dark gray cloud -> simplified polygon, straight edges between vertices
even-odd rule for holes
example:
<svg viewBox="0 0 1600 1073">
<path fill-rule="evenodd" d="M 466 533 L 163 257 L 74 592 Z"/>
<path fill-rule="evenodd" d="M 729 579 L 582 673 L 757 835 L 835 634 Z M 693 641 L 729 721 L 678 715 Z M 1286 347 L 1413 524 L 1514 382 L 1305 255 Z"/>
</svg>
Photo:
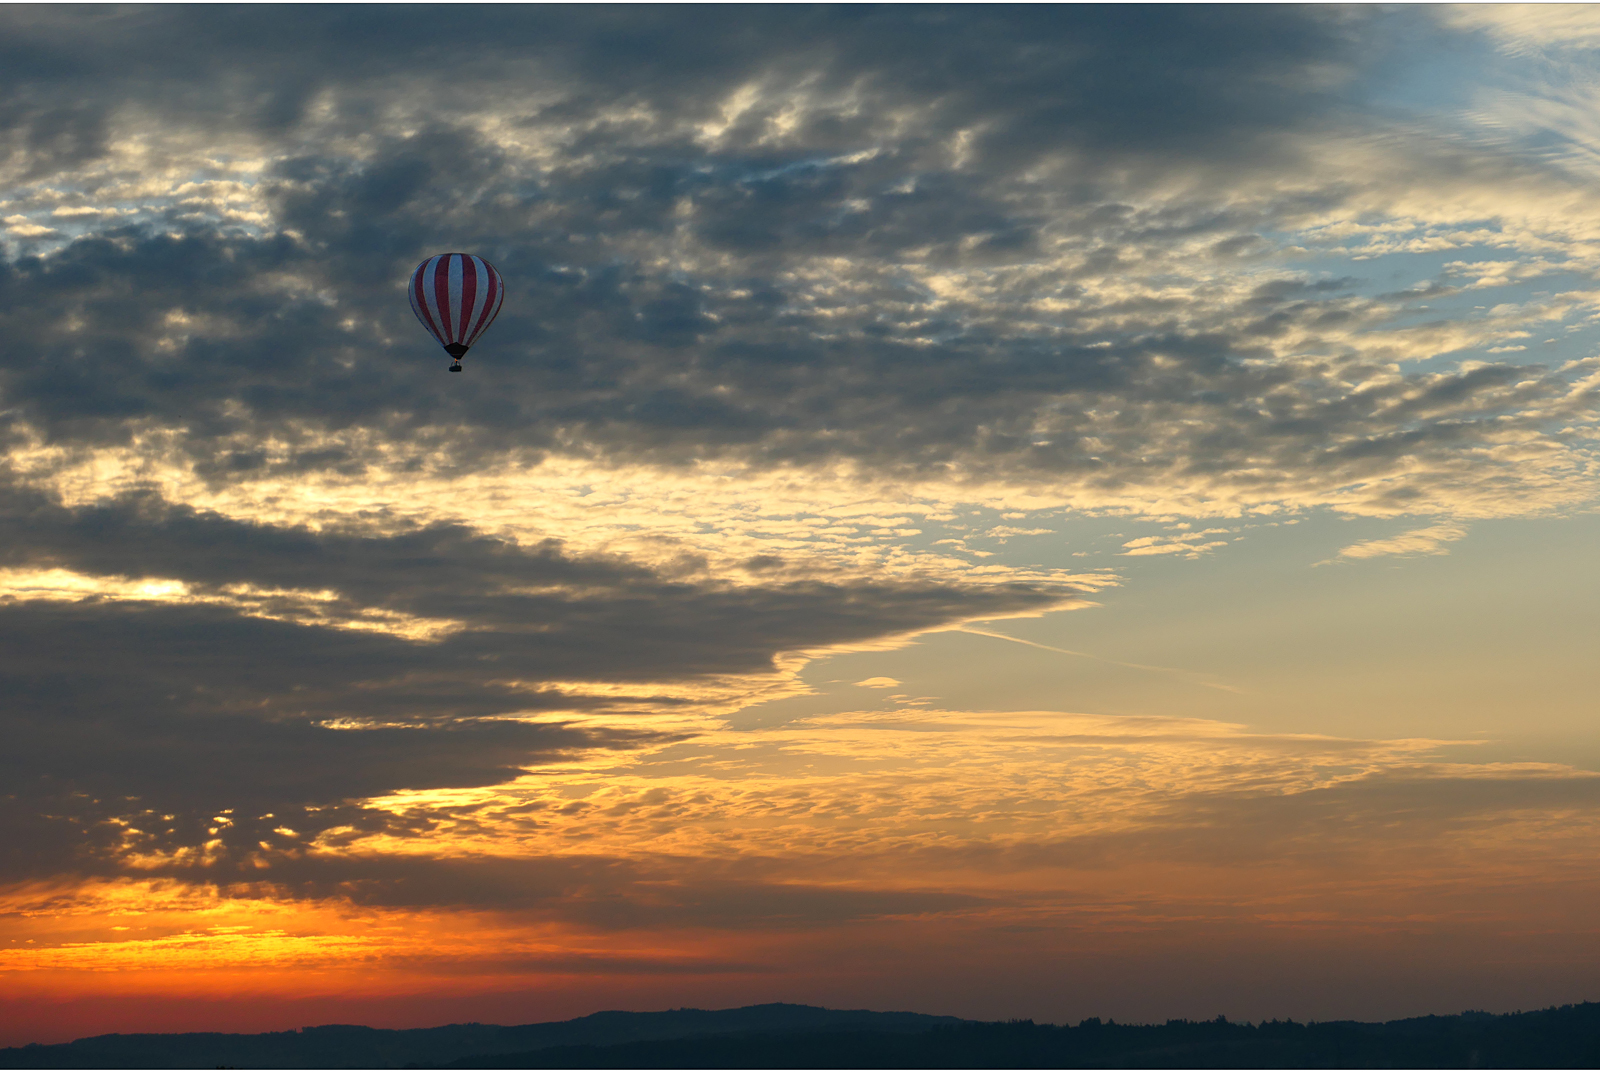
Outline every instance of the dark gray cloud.
<svg viewBox="0 0 1600 1073">
<path fill-rule="evenodd" d="M 981 309 L 934 318 L 902 310 L 912 284 L 876 285 L 845 308 L 805 311 L 767 278 L 675 278 L 630 263 L 560 264 L 554 251 L 512 247 L 497 256 L 514 297 L 472 360 L 473 376 L 446 382 L 394 285 L 428 247 L 414 236 L 397 255 L 381 250 L 414 223 L 387 230 L 383 213 L 362 203 L 369 175 L 339 174 L 282 194 L 282 215 L 305 239 L 198 233 L 180 237 L 111 232 L 83 239 L 47 258 L 25 258 L 2 268 L 0 302 L 10 329 L 0 381 L 9 419 L 61 444 L 119 443 L 149 424 L 178 429 L 199 474 L 220 482 L 321 469 L 358 475 L 372 456 L 324 437 L 369 428 L 405 451 L 445 450 L 464 464 L 511 448 L 541 450 L 575 437 L 615 456 L 677 461 L 722 454 L 774 463 L 850 457 L 890 470 L 932 471 L 951 462 L 1006 473 L 1119 483 L 1207 473 L 1231 480 L 1265 453 L 1274 463 L 1278 490 L 1358 478 L 1418 452 L 1434 456 L 1502 432 L 1508 412 L 1559 401 L 1568 414 L 1592 403 L 1592 393 L 1568 397 L 1571 377 L 1508 364 L 1387 378 L 1352 392 L 1350 385 L 1384 369 L 1351 352 L 1286 365 L 1269 362 L 1269 340 L 1380 325 L 1393 310 L 1301 281 L 1263 286 L 1209 312 L 1215 326 L 1197 332 L 1178 303 L 1144 298 L 1064 314 L 1046 335 Z M 252 445 L 271 435 L 290 445 L 275 457 Z M 1109 316 L 1134 318 L 1134 329 L 1106 331 Z M 284 275 L 305 280 L 286 291 Z"/>
<path fill-rule="evenodd" d="M 17 571 L 63 569 L 88 576 L 180 580 L 201 603 L 105 599 L 0 601 L 0 677 L 7 742 L 0 768 L 14 831 L 6 866 L 32 875 L 128 850 L 116 818 L 140 828 L 137 847 L 172 849 L 221 840 L 209 863 L 224 869 L 287 837 L 270 833 L 281 825 L 297 831 L 290 847 L 333 827 L 393 825 L 394 817 L 345 805 L 394 790 L 496 784 L 554 758 L 665 741 L 660 733 L 508 720 L 553 711 L 669 711 L 691 702 L 697 677 L 773 673 L 776 653 L 929 628 L 963 616 L 1050 607 L 1062 599 L 1060 587 L 804 581 L 745 586 L 661 575 L 622 560 L 568 555 L 554 540 L 526 548 L 448 524 L 382 535 L 245 523 L 140 496 L 69 510 L 34 492 L 13 491 L 0 502 L 0 566 Z M 372 609 L 457 622 L 460 630 L 433 642 L 305 620 L 305 592 L 320 593 L 320 614 L 348 620 Z M 631 697 L 589 696 L 550 684 L 565 681 L 641 683 Z M 661 696 L 643 683 L 678 682 L 682 691 Z M 240 585 L 270 593 L 261 600 L 238 596 Z M 207 834 L 224 810 L 234 819 Z"/>
<path fill-rule="evenodd" d="M 1223 305 L 1200 330 L 1185 302 L 1085 297 L 1077 282 L 1151 271 L 1149 251 L 1210 234 L 1230 257 L 1261 242 L 1252 232 L 1310 204 L 1129 206 L 1128 168 L 1164 177 L 1203 162 L 1228 169 L 1289 151 L 1272 137 L 1330 120 L 1346 75 L 1378 54 L 1361 12 L 1300 8 L 480 9 L 308 9 L 287 25 L 249 8 L 28 16 L 17 29 L 13 82 L 114 110 L 145 108 L 144 131 L 249 129 L 273 162 L 256 187 L 271 223 L 239 231 L 179 198 L 156 225 L 103 228 L 53 256 L 7 264 L 0 307 L 12 327 L 3 358 L 8 417 L 64 442 L 117 440 L 134 421 L 183 426 L 204 472 L 247 474 L 255 459 L 216 440 L 304 429 L 380 428 L 395 441 L 449 425 L 456 453 L 548 446 L 557 435 L 666 461 L 721 453 L 783 461 L 846 456 L 919 469 L 953 461 L 1090 478 L 1109 464 L 1076 411 L 1091 407 L 1196 407 L 1207 425 L 1247 420 L 1274 376 L 1240 378 L 1230 361 L 1260 354 L 1260 338 L 1327 312 L 1327 299 L 1239 327 Z M 427 252 L 459 245 L 490 254 L 511 282 L 511 301 L 473 363 L 477 379 L 445 385 L 395 291 L 396 281 Z M 906 261 L 969 270 L 1043 259 L 1053 266 L 1043 287 L 1077 308 L 1018 325 L 1015 293 L 960 299 L 933 313 L 924 273 L 897 270 Z M 494 114 L 555 151 L 537 167 L 465 117 L 500 100 Z M 817 258 L 848 258 L 831 301 L 793 273 Z M 279 466 L 358 467 L 361 461 L 314 444 Z M 746 85 L 761 89 L 709 144 L 700 133 Z M 1206 444 L 1168 444 L 1148 466 L 1178 465 Z M 1301 438 L 1319 447 L 1352 430 L 1325 422 Z M 373 109 L 398 100 L 418 118 L 396 125 Z M 1042 188 L 1017 171 L 1055 159 Z M 669 246 L 696 264 L 660 267 Z M 329 93 L 322 120 L 306 108 Z"/>
<path fill-rule="evenodd" d="M 1303 171 L 1298 136 L 1357 124 L 1361 80 L 1392 59 L 1396 15 L 1320 7 L 460 9 L 307 8 L 288 20 L 251 8 L 16 13 L 6 74 L 17 102 L 72 99 L 82 121 L 15 104 L 13 150 L 23 174 L 53 177 L 13 207 L 150 203 L 88 226 L 67 248 L 5 262 L 0 280 L 4 421 L 58 444 L 121 443 L 137 428 L 177 429 L 194 467 L 216 482 L 322 469 L 357 476 L 378 450 L 447 451 L 462 464 L 556 447 L 671 463 L 714 457 L 780 464 L 849 460 L 923 476 L 947 470 L 1106 489 L 1151 483 L 1221 485 L 1270 498 L 1415 472 L 1494 439 L 1517 408 L 1588 405 L 1556 374 L 1503 390 L 1525 367 L 1372 380 L 1394 356 L 1355 344 L 1354 332 L 1387 326 L 1435 293 L 1357 299 L 1334 282 L 1283 274 L 1238 290 L 1170 282 L 1222 264 L 1249 265 L 1280 244 L 1263 236 L 1341 204 L 1349 184 Z M 510 283 L 506 309 L 460 378 L 447 378 L 395 288 L 418 259 L 443 248 L 471 248 L 495 260 Z M 151 176 L 91 132 L 111 125 L 242 189 L 181 191 L 187 172 L 165 176 L 171 195 L 128 193 Z M 224 143 L 266 161 L 236 175 L 191 148 Z M 351 429 L 378 433 L 365 450 L 326 439 Z M 275 456 L 258 446 L 268 436 L 290 445 Z M 1438 504 L 1436 487 L 1400 493 Z"/>
<path fill-rule="evenodd" d="M 359 480 L 378 459 L 399 468 L 445 457 L 461 474 L 510 455 L 586 454 L 599 464 L 727 459 L 763 466 L 857 462 L 880 474 L 993 476 L 1095 489 L 1218 482 L 1288 498 L 1406 473 L 1373 500 L 1388 510 L 1444 501 L 1422 476 L 1510 433 L 1538 437 L 1595 401 L 1564 372 L 1506 364 L 1398 375 L 1400 343 L 1357 345 L 1354 332 L 1392 327 L 1442 288 L 1360 297 L 1355 282 L 1272 268 L 1265 259 L 1295 222 L 1346 203 L 1352 180 L 1306 174 L 1305 137 L 1360 124 L 1357 74 L 1388 62 L 1380 12 L 1330 7 L 205 7 L 13 9 L 0 15 L 0 219 L 14 218 L 0 267 L 0 432 L 15 455 L 0 497 L 0 567 L 184 582 L 194 603 L 102 599 L 0 603 L 7 877 L 112 868 L 123 853 L 218 845 L 181 867 L 237 876 L 258 852 L 288 870 L 305 839 L 341 828 L 426 831 L 429 819 L 366 811 L 355 802 L 390 790 L 499 784 L 532 763 L 658 741 L 643 732 L 502 718 L 545 712 L 673 711 L 712 677 L 771 673 L 778 652 L 860 643 L 974 617 L 1043 610 L 1064 599 L 1061 586 L 870 578 L 800 564 L 765 583 L 710 578 L 690 560 L 667 567 L 388 515 L 268 526 L 141 493 L 67 506 L 22 456 L 36 442 L 71 456 L 157 434 L 214 491 L 299 475 Z M 412 320 L 399 285 L 417 260 L 446 248 L 484 253 L 509 281 L 505 311 L 458 378 Z M 461 624 L 431 642 L 351 626 L 380 613 Z M 667 696 L 587 695 L 570 682 L 681 685 Z M 1475 468 L 1473 486 L 1528 486 Z"/>
<path fill-rule="evenodd" d="M 301 857 L 280 861 L 266 880 L 243 871 L 232 885 L 233 893 L 346 899 L 359 905 L 390 907 L 458 907 L 539 914 L 606 928 L 673 926 L 744 928 L 800 927 L 890 916 L 957 911 L 982 906 L 991 900 L 980 895 L 932 890 L 840 886 L 799 880 L 767 862 L 722 863 L 660 857 L 639 859 L 579 854 L 549 858 L 452 857 L 440 860 L 368 856 L 356 861 L 327 857 Z"/>
<path fill-rule="evenodd" d="M 483 661 L 513 660 L 493 670 L 497 677 L 535 681 L 555 678 L 640 681 L 770 671 L 774 654 L 927 628 L 965 615 L 1000 614 L 1054 606 L 1074 591 L 1060 587 L 876 581 L 779 581 L 769 586 L 743 586 L 705 579 L 676 579 L 616 559 L 569 557 L 555 540 L 525 547 L 448 524 L 378 536 L 241 522 L 140 496 L 74 509 L 58 507 L 36 493 L 20 492 L 0 518 L 9 538 L 4 558 L 13 567 L 64 568 L 87 574 L 174 579 L 192 583 L 198 593 L 227 592 L 230 585 L 339 594 L 331 609 L 377 609 L 461 622 L 465 630 L 425 648 L 481 674 Z M 349 644 L 392 644 L 409 651 L 411 642 L 350 640 Z M 396 664 L 410 667 L 414 658 L 400 655 Z"/>
<path fill-rule="evenodd" d="M 12 153 L 27 155 L 30 170 L 72 165 L 104 151 L 107 116 L 130 102 L 159 111 L 169 121 L 288 135 L 304 122 L 319 92 L 339 91 L 356 99 L 343 123 L 355 129 L 371 118 L 377 99 L 409 84 L 446 107 L 503 88 L 513 74 L 560 93 L 541 110 L 571 119 L 588 118 L 620 102 L 642 101 L 691 123 L 715 114 L 729 89 L 754 80 L 802 82 L 826 92 L 853 88 L 877 107 L 816 117 L 803 136 L 808 144 L 842 146 L 876 135 L 895 106 L 930 108 L 947 131 L 983 121 L 983 140 L 1008 165 L 1068 142 L 1106 151 L 1136 149 L 1216 155 L 1259 132 L 1304 123 L 1308 114 L 1338 101 L 1336 71 L 1371 64 L 1384 39 L 1360 32 L 1369 12 L 1297 7 L 1083 7 L 997 10 L 980 7 L 879 7 L 732 9 L 724 7 L 474 8 L 409 5 L 306 8 L 290 18 L 250 8 L 17 11 L 9 14 L 3 65 Z"/>
</svg>

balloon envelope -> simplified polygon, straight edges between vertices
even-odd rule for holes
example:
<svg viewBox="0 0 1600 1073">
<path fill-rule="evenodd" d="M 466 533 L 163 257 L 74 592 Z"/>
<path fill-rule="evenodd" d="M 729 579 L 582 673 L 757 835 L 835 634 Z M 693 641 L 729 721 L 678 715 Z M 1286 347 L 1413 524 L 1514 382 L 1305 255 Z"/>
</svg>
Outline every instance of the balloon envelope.
<svg viewBox="0 0 1600 1073">
<path fill-rule="evenodd" d="M 459 359 L 493 321 L 503 301 L 504 287 L 500 275 L 486 260 L 471 254 L 447 253 L 427 258 L 414 270 L 408 290 L 411 306 L 416 317 L 453 358 Z"/>
</svg>

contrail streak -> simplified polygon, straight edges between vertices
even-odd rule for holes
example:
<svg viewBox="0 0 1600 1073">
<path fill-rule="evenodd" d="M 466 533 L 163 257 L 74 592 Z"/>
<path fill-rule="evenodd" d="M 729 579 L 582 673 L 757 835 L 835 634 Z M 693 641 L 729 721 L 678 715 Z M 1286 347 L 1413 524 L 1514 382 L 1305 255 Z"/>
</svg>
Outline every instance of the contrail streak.
<svg viewBox="0 0 1600 1073">
<path fill-rule="evenodd" d="M 1171 668 L 1112 660 L 1090 653 L 1051 646 L 995 632 L 968 627 L 957 627 L 955 631 L 1004 640 L 1044 650 L 1128 668 L 1179 676 L 1199 685 L 1242 695 L 1245 691 L 1231 685 L 1205 680 L 1194 672 Z"/>
</svg>

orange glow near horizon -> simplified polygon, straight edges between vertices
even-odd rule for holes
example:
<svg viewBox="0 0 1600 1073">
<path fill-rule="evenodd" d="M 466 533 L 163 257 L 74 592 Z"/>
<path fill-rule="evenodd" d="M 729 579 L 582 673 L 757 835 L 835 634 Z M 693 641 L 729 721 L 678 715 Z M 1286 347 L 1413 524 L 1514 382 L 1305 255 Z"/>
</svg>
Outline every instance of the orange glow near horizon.
<svg viewBox="0 0 1600 1073">
<path fill-rule="evenodd" d="M 1064 5 L 683 8 L 513 5 L 394 7 L 0 5 L 0 839 L 0 1047 L 105 1033 L 558 1020 L 596 1012 L 787 1003 L 1009 1020 L 1383 1019 L 1600 999 L 1600 262 L 1600 6 Z M 407 298 L 417 263 L 448 250 L 494 264 L 501 312 L 456 373 Z"/>
<path fill-rule="evenodd" d="M 1019 1000 L 1028 1017 L 1155 1017 L 1163 1000 L 1196 1016 L 1207 989 L 1195 981 L 1138 987 L 1131 967 L 1194 960 L 1224 974 L 1241 971 L 1230 947 L 1283 966 L 1299 956 L 1337 957 L 1352 971 L 1400 942 L 1449 960 L 1468 934 L 1483 957 L 1499 944 L 1542 945 L 1539 934 L 1567 937 L 1547 951 L 1559 980 L 1600 948 L 1577 942 L 1600 869 L 1589 851 L 1600 825 L 1595 775 L 1551 765 L 1439 762 L 1440 743 L 1259 735 L 1201 720 L 911 710 L 835 716 L 761 732 L 713 731 L 600 768 L 578 761 L 484 791 L 394 795 L 374 805 L 443 818 L 425 840 L 376 835 L 308 849 L 306 859 L 388 862 L 454 870 L 461 900 L 433 894 L 434 909 L 381 904 L 391 896 L 361 880 L 317 898 L 270 880 L 222 888 L 154 877 L 11 889 L 0 906 L 0 981 L 9 1009 L 35 1011 L 6 1028 L 7 1043 L 43 1042 L 41 1024 L 59 1024 L 54 1040 L 110 1024 L 97 1011 L 140 1009 L 144 1028 L 230 1024 L 283 1029 L 320 995 L 328 1016 L 405 1023 L 429 1010 L 511 1009 L 521 1021 L 573 1016 L 627 997 L 649 1006 L 858 997 L 898 979 L 901 1007 L 997 1018 Z M 1066 999 L 1048 967 L 1059 958 L 1094 967 L 1103 991 L 1079 984 Z M 1396 996 L 1384 988 L 1321 1009 L 1323 1016 L 1359 1016 Z M 1264 993 L 1238 1016 L 1287 1016 L 1299 1007 Z M 950 967 L 993 997 L 949 989 Z M 181 1011 L 197 995 L 212 1012 L 197 1020 Z M 1024 977 L 1040 988 L 1033 1002 L 1018 995 Z"/>
</svg>

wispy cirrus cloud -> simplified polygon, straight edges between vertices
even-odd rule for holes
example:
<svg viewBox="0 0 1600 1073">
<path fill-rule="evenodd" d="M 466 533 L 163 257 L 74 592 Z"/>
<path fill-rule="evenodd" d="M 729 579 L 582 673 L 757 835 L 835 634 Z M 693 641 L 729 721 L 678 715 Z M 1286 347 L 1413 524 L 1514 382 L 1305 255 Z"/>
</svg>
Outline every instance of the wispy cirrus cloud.
<svg viewBox="0 0 1600 1073">
<path fill-rule="evenodd" d="M 500 786 L 409 791 L 368 800 L 367 807 L 390 820 L 280 836 L 280 845 L 257 851 L 272 867 L 235 871 L 222 856 L 166 854 L 128 832 L 129 874 L 73 887 L 10 886 L 3 904 L 26 933 L 50 942 L 6 949 L 0 959 L 23 982 L 126 964 L 128 972 L 225 973 L 267 956 L 287 987 L 313 969 L 337 980 L 384 963 L 423 977 L 474 971 L 502 977 L 637 972 L 718 976 L 762 971 L 748 951 L 821 940 L 835 958 L 871 924 L 882 936 L 944 928 L 942 951 L 986 974 L 996 969 L 969 944 L 994 928 L 1081 935 L 1112 920 L 1155 934 L 1199 916 L 1227 929 L 1269 920 L 1280 941 L 1309 949 L 1334 923 L 1363 932 L 1454 934 L 1456 914 L 1515 918 L 1490 895 L 1453 909 L 1447 892 L 1492 861 L 1497 891 L 1535 893 L 1553 868 L 1586 877 L 1600 785 L 1591 774 L 1556 765 L 1474 762 L 1440 756 L 1446 742 L 1265 734 L 1206 720 L 1059 713 L 903 710 L 841 715 L 754 732 L 718 732 L 616 752 L 570 753 Z M 1265 869 L 1280 880 L 1246 893 L 1228 885 L 1230 868 Z M 221 829 L 250 820 L 237 812 L 215 821 Z M 427 850 L 406 832 L 427 829 Z M 208 876 L 219 886 L 172 882 Z M 1536 894 L 1556 912 L 1560 895 Z"/>
<path fill-rule="evenodd" d="M 1449 554 L 1448 544 L 1461 540 L 1467 535 L 1467 528 L 1458 524 L 1443 523 L 1407 531 L 1396 536 L 1363 541 L 1340 549 L 1338 559 L 1355 560 L 1391 556 L 1434 555 Z"/>
</svg>

